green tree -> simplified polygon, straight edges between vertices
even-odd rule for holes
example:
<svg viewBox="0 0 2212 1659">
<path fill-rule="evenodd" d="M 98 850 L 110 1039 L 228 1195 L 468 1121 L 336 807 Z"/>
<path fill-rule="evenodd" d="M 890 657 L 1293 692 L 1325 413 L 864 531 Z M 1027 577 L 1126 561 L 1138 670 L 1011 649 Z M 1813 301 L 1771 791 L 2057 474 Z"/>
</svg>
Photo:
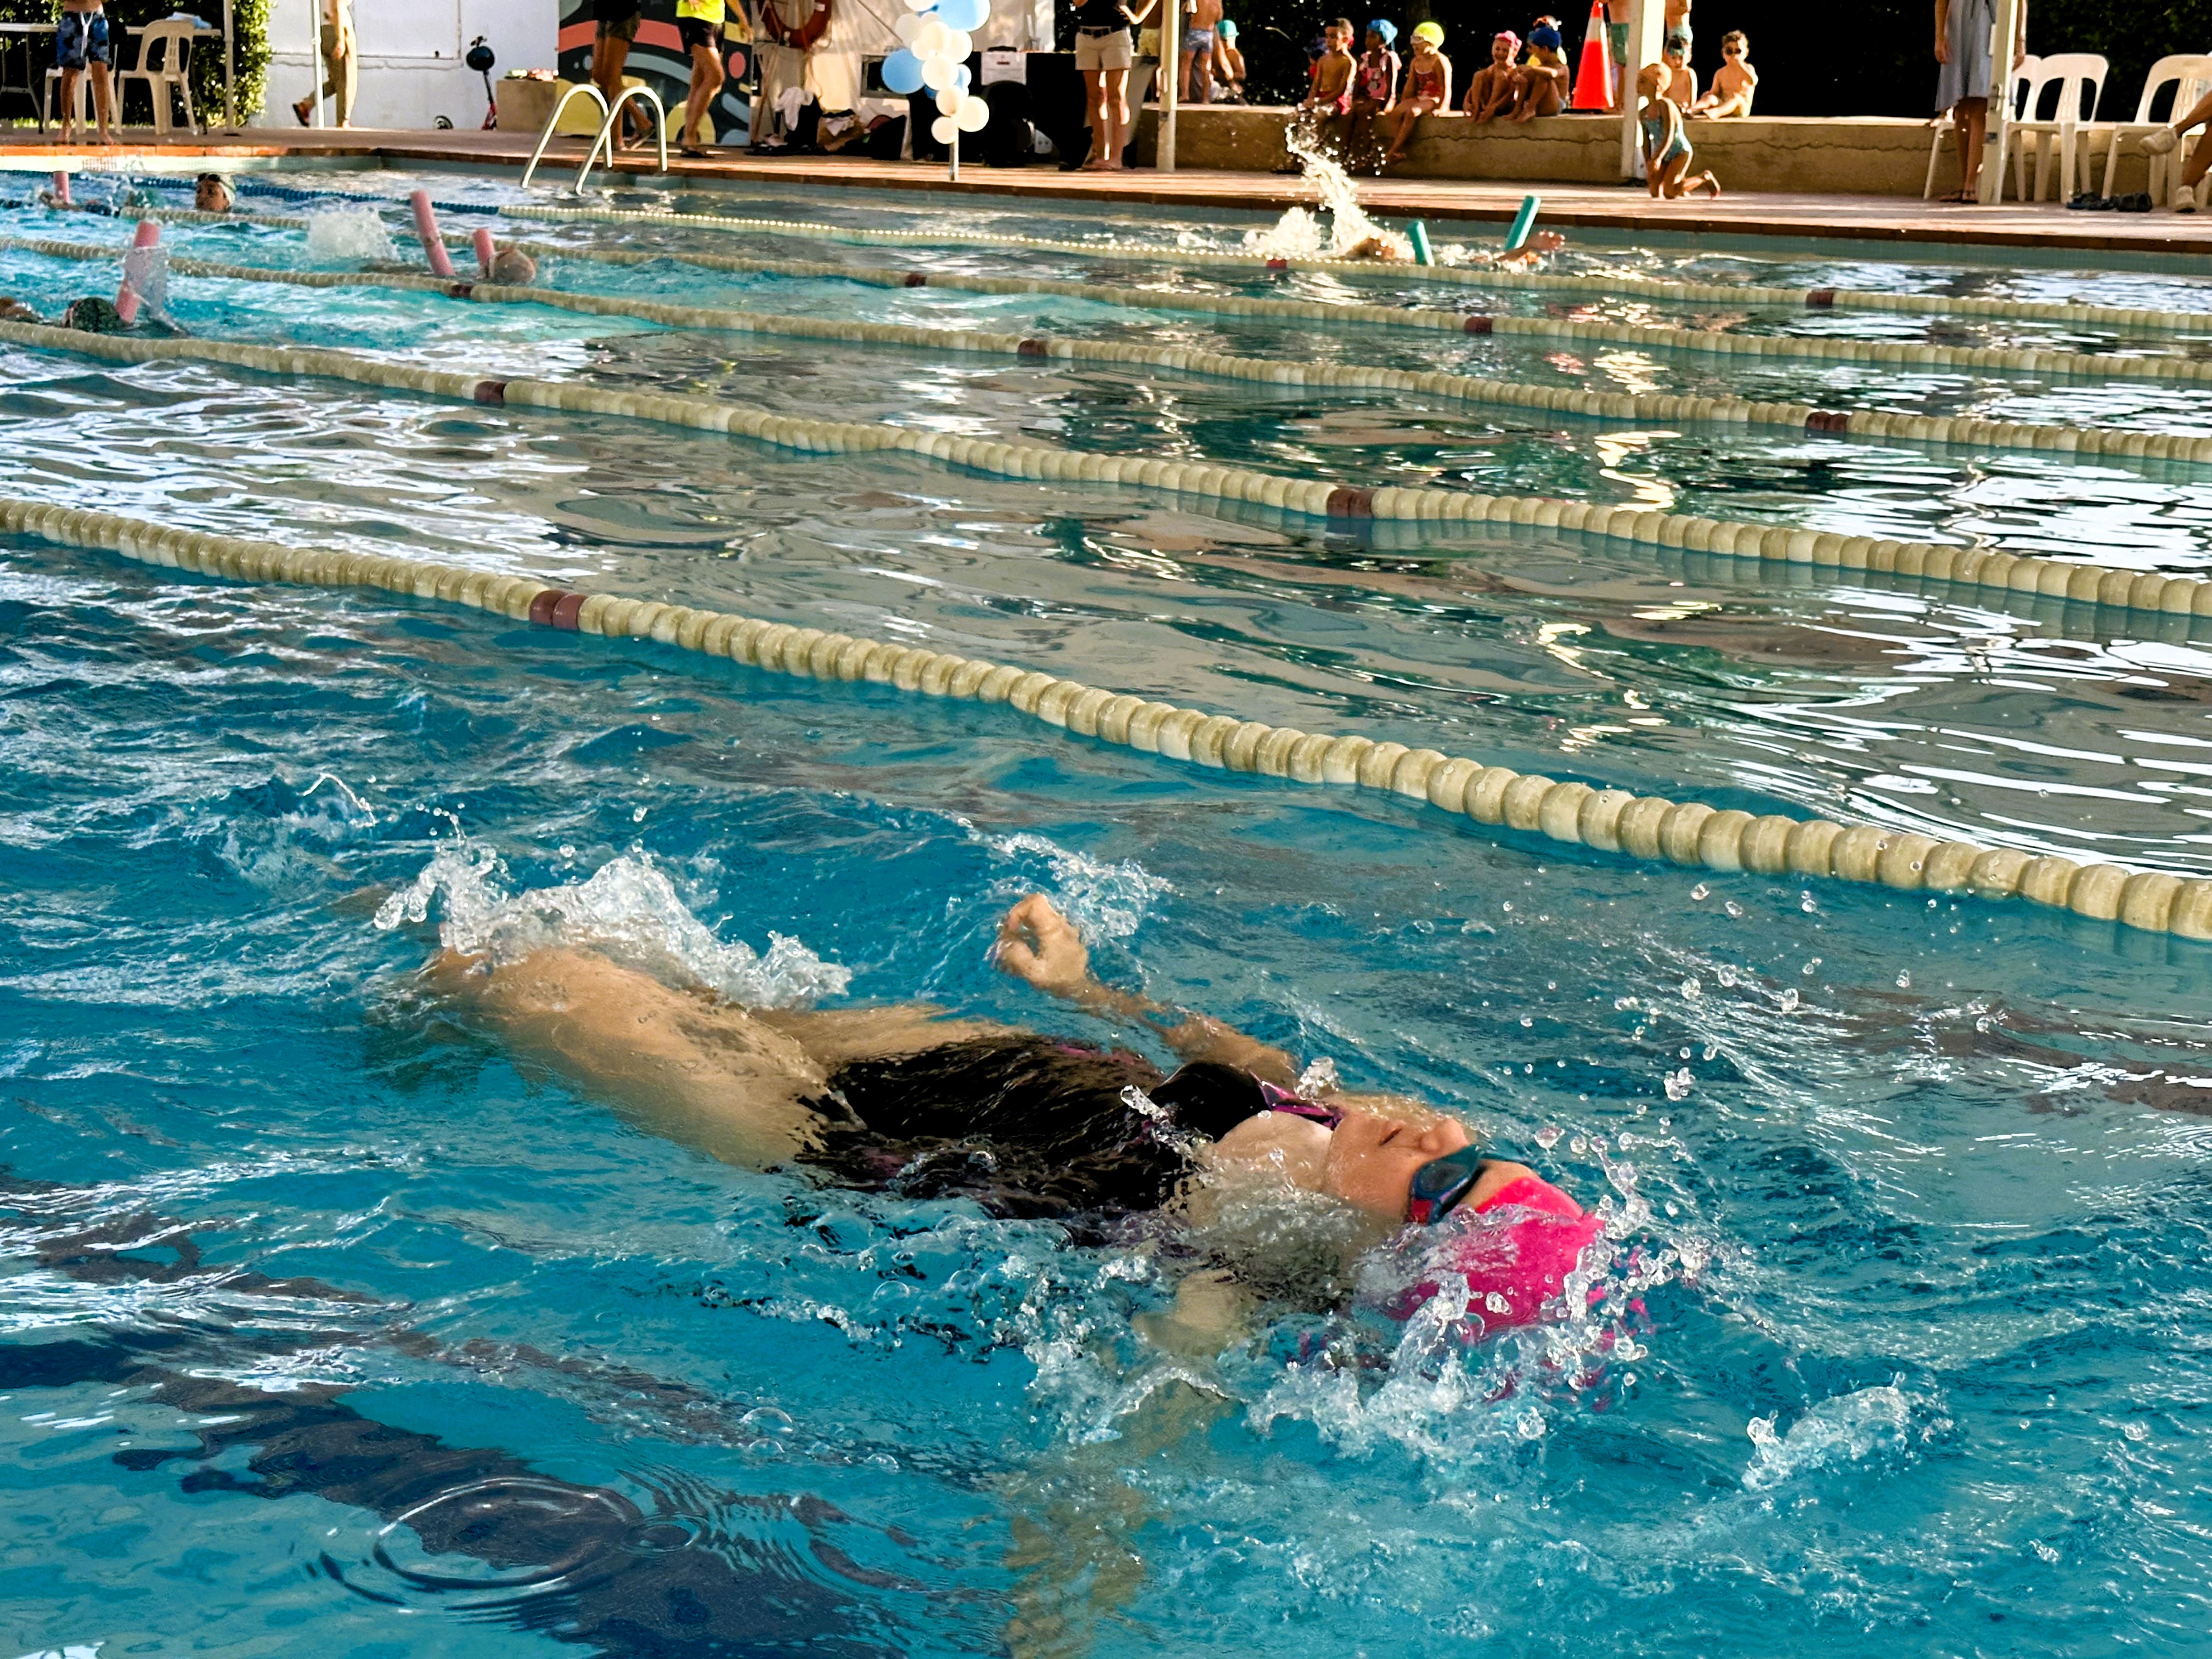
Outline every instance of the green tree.
<svg viewBox="0 0 2212 1659">
<path fill-rule="evenodd" d="M 270 54 L 267 28 L 270 0 L 233 0 L 233 23 L 236 33 L 234 88 L 240 120 L 249 119 L 263 107 Z M 106 0 L 106 9 L 111 20 L 133 31 L 180 10 L 199 15 L 219 29 L 222 22 L 222 0 Z M 205 124 L 220 123 L 223 114 L 222 57 L 219 41 L 195 52 L 191 79 L 195 111 Z M 52 21 L 59 10 L 53 0 L 0 0 L 0 21 L 31 22 Z M 134 91 L 131 116 L 146 119 L 141 93 Z M 40 84 L 46 64 L 33 60 L 33 84 Z M 125 65 L 136 64 L 136 45 L 127 47 L 122 57 Z"/>
</svg>

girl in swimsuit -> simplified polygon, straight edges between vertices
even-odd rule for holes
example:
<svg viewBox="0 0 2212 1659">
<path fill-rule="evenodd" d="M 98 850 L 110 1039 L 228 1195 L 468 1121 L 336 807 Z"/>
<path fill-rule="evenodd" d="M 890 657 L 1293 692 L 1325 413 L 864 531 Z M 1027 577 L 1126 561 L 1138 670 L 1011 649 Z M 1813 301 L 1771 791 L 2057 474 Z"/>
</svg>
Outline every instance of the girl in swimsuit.
<svg viewBox="0 0 2212 1659">
<path fill-rule="evenodd" d="M 1382 119 L 1395 124 L 1382 165 L 1386 167 L 1399 160 L 1421 116 L 1449 107 L 1451 64 L 1439 50 L 1444 34 L 1442 26 L 1427 20 L 1413 29 L 1413 54 L 1407 64 L 1401 96 Z"/>
<path fill-rule="evenodd" d="M 1639 75 L 1638 89 L 1644 101 L 1638 117 L 1645 161 L 1648 187 L 1652 197 L 1676 200 L 1695 188 L 1705 188 L 1714 198 L 1722 193 L 1717 179 L 1708 169 L 1693 179 L 1686 176 L 1693 155 L 1680 106 L 1666 94 L 1672 71 L 1665 63 L 1647 64 Z"/>
<path fill-rule="evenodd" d="M 521 1051 L 610 1102 L 628 1116 L 732 1164 L 764 1170 L 798 1164 L 846 1186 L 919 1198 L 964 1197 L 996 1216 L 1054 1218 L 1082 1240 L 1111 1237 L 1134 1218 L 1158 1212 L 1200 1230 L 1224 1212 L 1300 1193 L 1333 1199 L 1331 1244 L 1352 1256 L 1412 1225 L 1430 1228 L 1452 1216 L 1449 1236 L 1430 1235 L 1493 1326 L 1528 1322 L 1559 1290 L 1599 1224 L 1522 1164 L 1479 1157 L 1459 1121 L 1405 1100 L 1335 1093 L 1301 1097 L 1291 1056 L 1218 1022 L 1109 988 L 1092 976 L 1080 934 L 1042 895 L 1030 895 L 1004 917 L 994 953 L 1000 969 L 1091 1013 L 1142 1030 L 1187 1063 L 1168 1078 L 1137 1053 L 1037 1036 L 913 1005 L 841 1011 L 745 1009 L 698 988 L 679 990 L 593 952 L 550 946 L 506 963 L 441 951 L 425 977 Z M 1187 1324 L 1218 1330 L 1237 1299 L 1228 1274 L 1194 1274 L 1177 1305 Z M 1412 1286 L 1403 1312 L 1435 1290 Z"/>
</svg>

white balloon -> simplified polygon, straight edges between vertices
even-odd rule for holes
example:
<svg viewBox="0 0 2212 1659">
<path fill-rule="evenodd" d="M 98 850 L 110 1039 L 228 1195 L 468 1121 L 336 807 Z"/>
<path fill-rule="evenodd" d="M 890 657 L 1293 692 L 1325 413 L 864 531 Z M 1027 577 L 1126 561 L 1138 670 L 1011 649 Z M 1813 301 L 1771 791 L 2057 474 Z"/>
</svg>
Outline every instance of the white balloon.
<svg viewBox="0 0 2212 1659">
<path fill-rule="evenodd" d="M 937 54 L 963 63 L 975 52 L 971 35 L 965 32 L 948 28 L 945 44 Z"/>
<path fill-rule="evenodd" d="M 966 100 L 966 95 L 959 88 L 948 86 L 936 93 L 935 105 L 941 116 L 958 118 Z"/>
<path fill-rule="evenodd" d="M 910 47 L 925 25 L 923 19 L 911 12 L 902 13 L 893 22 L 893 31 L 902 44 Z"/>
<path fill-rule="evenodd" d="M 925 60 L 946 55 L 945 50 L 952 33 L 940 20 L 931 16 L 924 21 L 919 31 L 908 45 L 916 56 Z"/>
<path fill-rule="evenodd" d="M 923 84 L 932 91 L 942 94 L 948 90 L 958 91 L 957 83 L 961 65 L 951 60 L 938 57 L 925 58 L 922 66 Z"/>
<path fill-rule="evenodd" d="M 931 130 L 935 141 L 941 144 L 951 145 L 956 142 L 959 129 L 954 120 L 950 117 L 939 116 L 933 122 Z"/>
<path fill-rule="evenodd" d="M 963 132 L 975 132 L 984 129 L 990 118 L 990 107 L 988 102 L 980 96 L 966 97 L 954 117 L 956 124 Z"/>
</svg>

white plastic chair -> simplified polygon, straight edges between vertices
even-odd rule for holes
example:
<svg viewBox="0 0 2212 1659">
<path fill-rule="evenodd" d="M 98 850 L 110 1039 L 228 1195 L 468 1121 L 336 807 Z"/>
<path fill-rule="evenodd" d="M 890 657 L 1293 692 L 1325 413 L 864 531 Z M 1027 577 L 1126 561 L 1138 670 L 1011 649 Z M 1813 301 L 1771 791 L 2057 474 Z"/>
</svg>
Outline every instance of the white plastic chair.
<svg viewBox="0 0 2212 1659">
<path fill-rule="evenodd" d="M 1957 128 L 1954 112 L 1947 111 L 1932 123 L 1934 131 L 1928 168 L 1923 188 L 1923 200 L 1934 196 L 1943 142 L 1948 133 L 1957 146 Z M 2032 97 L 2031 89 L 2043 59 L 2030 55 L 2024 58 L 2013 77 L 2010 94 L 2015 111 L 2021 106 L 2023 95 Z M 2032 102 L 2026 106 L 2033 111 Z"/>
<path fill-rule="evenodd" d="M 121 110 L 128 85 L 136 81 L 145 84 L 152 103 L 154 128 L 158 136 L 172 131 L 173 98 L 181 100 L 187 131 L 198 131 L 189 83 L 190 58 L 199 25 L 192 19 L 170 19 L 149 24 L 137 33 L 137 67 L 115 76 L 118 124 L 121 125 Z"/>
<path fill-rule="evenodd" d="M 2059 161 L 2061 199 L 2081 187 L 2075 180 L 2087 173 L 2087 151 L 2076 143 L 2080 128 L 2093 118 L 2109 70 L 2106 58 L 2094 53 L 2059 53 L 2041 58 L 2021 118 L 2008 125 L 2004 146 L 2012 152 L 2015 197 L 2021 201 L 2045 199 L 2054 153 Z M 2029 198 L 2026 186 L 2026 148 L 2030 138 L 2037 142 L 2036 193 Z M 2037 119 L 2047 91 L 2057 88 L 2053 119 Z"/>
<path fill-rule="evenodd" d="M 78 130 L 88 130 L 92 125 L 93 98 L 91 75 L 88 72 L 80 76 L 76 84 L 75 119 Z M 51 125 L 53 118 L 53 104 L 57 88 L 63 77 L 64 70 L 51 66 L 46 71 L 41 108 L 42 123 Z"/>
<path fill-rule="evenodd" d="M 2087 189 L 2091 151 L 2100 137 L 2104 143 L 2103 193 L 2111 195 L 2123 144 L 2130 138 L 2139 143 L 2182 117 L 2212 88 L 2212 56 L 2179 54 L 2160 58 L 2150 69 L 2132 122 L 2109 122 L 2082 129 L 2079 136 L 2084 142 L 2083 187 Z M 2162 206 L 2169 196 L 2176 164 L 2185 152 L 2179 148 L 2164 155 L 2148 154 L 2149 173 L 2147 188 L 2154 203 Z M 2171 85 L 2173 96 L 2166 122 L 2154 120 L 2152 112 L 2159 93 Z"/>
</svg>

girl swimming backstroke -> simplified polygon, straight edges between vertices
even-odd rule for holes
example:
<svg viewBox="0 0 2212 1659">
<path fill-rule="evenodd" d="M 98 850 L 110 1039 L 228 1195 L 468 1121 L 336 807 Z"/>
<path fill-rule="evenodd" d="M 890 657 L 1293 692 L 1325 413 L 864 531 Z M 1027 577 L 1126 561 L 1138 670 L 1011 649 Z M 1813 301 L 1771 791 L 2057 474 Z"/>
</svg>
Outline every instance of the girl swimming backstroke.
<svg viewBox="0 0 2212 1659">
<path fill-rule="evenodd" d="M 507 963 L 443 950 L 425 971 L 434 988 L 468 1005 L 509 1043 L 651 1127 L 737 1165 L 764 1170 L 799 1164 L 848 1187 L 920 1199 L 965 1197 L 995 1216 L 1055 1218 L 1083 1238 L 1152 1212 L 1193 1222 L 1244 1199 L 1285 1189 L 1334 1200 L 1341 1243 L 1352 1255 L 1412 1228 L 1451 1227 L 1437 1260 L 1468 1280 L 1468 1304 L 1486 1329 L 1532 1322 L 1558 1295 L 1601 1224 L 1524 1164 L 1482 1156 L 1458 1120 L 1406 1098 L 1301 1085 L 1291 1056 L 1209 1017 L 1176 1010 L 1097 981 L 1079 933 L 1042 895 L 1030 894 L 1006 914 L 993 951 L 999 969 L 1088 1012 L 1150 1034 L 1184 1063 L 1166 1077 L 1140 1054 L 947 1015 L 921 1003 L 836 1011 L 745 1007 L 700 988 L 679 989 L 595 952 L 552 946 Z M 1437 1289 L 1427 1281 L 1390 1300 L 1401 1317 Z"/>
</svg>

